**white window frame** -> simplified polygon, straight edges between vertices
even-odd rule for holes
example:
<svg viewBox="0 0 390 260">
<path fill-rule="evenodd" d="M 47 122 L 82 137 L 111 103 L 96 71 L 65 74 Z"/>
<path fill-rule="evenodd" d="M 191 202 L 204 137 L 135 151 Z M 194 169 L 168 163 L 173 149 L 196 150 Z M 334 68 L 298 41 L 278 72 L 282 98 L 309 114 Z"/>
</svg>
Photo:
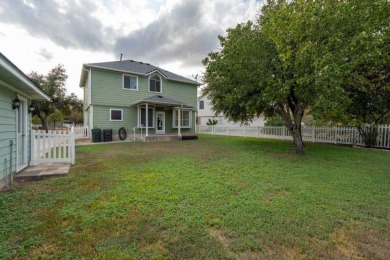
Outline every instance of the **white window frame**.
<svg viewBox="0 0 390 260">
<path fill-rule="evenodd" d="M 162 77 L 158 74 L 160 73 L 151 73 L 153 74 L 149 75 L 148 80 L 148 92 L 155 93 L 162 93 L 163 85 Z M 156 75 L 160 78 L 160 92 L 155 91 L 151 91 L 150 88 L 150 78 L 155 75 Z"/>
<path fill-rule="evenodd" d="M 146 110 L 146 106 L 140 106 L 138 110 L 139 110 L 138 115 L 138 126 L 143 129 L 147 128 L 145 127 L 147 126 L 142 127 L 141 124 L 141 110 L 144 109 Z M 154 129 L 155 127 L 155 113 L 156 115 L 155 107 L 153 107 L 149 106 L 148 109 L 152 109 L 153 111 L 153 119 L 152 123 L 153 123 L 151 127 L 148 126 L 148 129 Z"/>
<path fill-rule="evenodd" d="M 192 110 L 184 109 L 179 110 L 182 112 L 188 112 L 189 114 L 189 126 L 186 126 L 180 125 L 181 130 L 182 129 L 188 129 L 192 128 Z M 172 118 L 172 127 L 173 129 L 177 129 L 178 127 L 179 126 L 175 125 L 175 116 L 177 111 L 178 113 L 178 109 L 173 109 Z M 181 115 L 181 119 L 183 120 L 183 118 Z"/>
<path fill-rule="evenodd" d="M 122 74 L 122 89 L 127 90 L 134 91 L 138 91 L 138 76 L 127 74 Z M 126 76 L 136 78 L 136 89 L 125 88 L 124 83 L 125 83 L 124 78 Z"/>
<path fill-rule="evenodd" d="M 109 110 L 109 117 L 110 121 L 116 121 L 120 122 L 118 121 L 123 121 L 123 109 L 119 109 L 111 108 Z M 113 120 L 111 116 L 112 116 L 111 112 L 112 110 L 116 110 L 121 111 L 121 120 L 114 119 Z"/>
</svg>

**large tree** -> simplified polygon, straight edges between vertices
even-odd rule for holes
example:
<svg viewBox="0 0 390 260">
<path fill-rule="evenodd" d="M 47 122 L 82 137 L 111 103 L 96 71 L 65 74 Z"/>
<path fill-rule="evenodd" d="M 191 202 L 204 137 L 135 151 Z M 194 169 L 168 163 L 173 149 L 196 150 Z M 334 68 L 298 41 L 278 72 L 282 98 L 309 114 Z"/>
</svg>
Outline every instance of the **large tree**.
<svg viewBox="0 0 390 260">
<path fill-rule="evenodd" d="M 389 30 L 390 20 L 390 2 L 385 0 L 362 1 L 358 0 L 349 0 L 337 4 L 331 3 L 327 5 L 335 7 L 330 9 L 335 19 L 327 27 L 327 34 L 328 42 L 324 45 L 333 55 L 325 55 L 321 61 L 324 74 L 319 78 L 326 87 L 328 81 L 337 77 L 343 90 L 342 94 L 345 98 L 344 102 L 329 102 L 325 101 L 319 102 L 312 109 L 315 116 L 323 121 L 357 127 L 367 146 L 375 145 L 378 132 L 376 125 L 390 123 L 390 50 L 389 46 L 390 38 Z"/>
<path fill-rule="evenodd" d="M 365 13 L 371 4 L 365 5 L 356 0 L 336 1 L 325 0 L 321 1 L 284 1 L 268 1 L 259 14 L 259 18 L 256 24 L 249 23 L 228 30 L 226 37 L 219 36 L 221 47 L 219 52 L 210 53 L 203 63 L 206 67 L 204 81 L 207 85 L 203 91 L 210 96 L 215 111 L 224 113 L 228 118 L 236 122 L 247 123 L 260 113 L 264 113 L 267 118 L 277 115 L 282 117 L 285 125 L 293 137 L 294 146 L 297 154 L 304 155 L 304 149 L 301 132 L 301 123 L 304 112 L 310 108 L 317 108 L 335 107 L 341 104 L 350 104 L 350 100 L 343 87 L 348 80 L 352 65 L 338 48 L 344 43 L 349 42 L 358 30 L 350 29 L 357 23 L 361 23 L 359 15 L 350 15 L 358 9 L 360 14 Z M 383 0 L 364 1 L 365 2 L 385 5 Z M 369 47 L 369 40 L 364 43 Z"/>
<path fill-rule="evenodd" d="M 38 85 L 50 96 L 51 100 L 35 103 L 35 108 L 34 115 L 37 115 L 41 121 L 43 130 L 48 131 L 48 120 L 49 116 L 53 114 L 57 109 L 65 115 L 69 115 L 72 110 L 80 110 L 82 102 L 80 101 L 74 93 L 67 95 L 65 84 L 68 77 L 65 69 L 63 65 L 59 64 L 49 72 L 46 76 L 35 72 L 30 72 L 29 77 Z"/>
</svg>

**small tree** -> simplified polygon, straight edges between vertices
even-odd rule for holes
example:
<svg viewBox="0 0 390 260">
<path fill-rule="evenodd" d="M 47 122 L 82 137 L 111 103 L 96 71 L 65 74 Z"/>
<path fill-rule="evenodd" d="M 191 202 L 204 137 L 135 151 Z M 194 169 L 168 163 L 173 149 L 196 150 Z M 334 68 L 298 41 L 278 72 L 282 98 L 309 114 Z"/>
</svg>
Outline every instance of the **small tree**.
<svg viewBox="0 0 390 260">
<path fill-rule="evenodd" d="M 64 119 L 64 115 L 63 114 L 60 110 L 57 109 L 49 116 L 48 121 L 55 123 L 54 124 L 54 129 L 56 129 L 56 122 L 62 121 Z"/>
<path fill-rule="evenodd" d="M 213 126 L 217 125 L 218 121 L 219 120 L 211 119 L 209 118 L 207 122 L 206 121 L 206 125 Z"/>
<path fill-rule="evenodd" d="M 59 64 L 49 72 L 47 76 L 35 72 L 31 72 L 29 76 L 34 82 L 38 85 L 51 97 L 51 101 L 47 101 L 39 102 L 35 103 L 35 110 L 33 113 L 39 117 L 42 123 L 42 128 L 48 132 L 48 119 L 50 115 L 54 113 L 57 109 L 61 111 L 64 115 L 69 115 L 72 110 L 82 110 L 82 100 L 81 102 L 73 92 L 67 97 L 66 91 L 65 84 L 68 77 L 66 73 L 65 69 L 63 65 Z"/>
</svg>

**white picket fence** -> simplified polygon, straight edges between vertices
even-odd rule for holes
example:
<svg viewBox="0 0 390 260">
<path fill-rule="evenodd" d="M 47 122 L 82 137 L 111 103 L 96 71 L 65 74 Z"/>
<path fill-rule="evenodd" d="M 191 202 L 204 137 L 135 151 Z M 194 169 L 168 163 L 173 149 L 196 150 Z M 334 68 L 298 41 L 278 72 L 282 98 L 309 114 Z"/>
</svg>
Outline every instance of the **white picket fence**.
<svg viewBox="0 0 390 260">
<path fill-rule="evenodd" d="M 51 130 L 47 133 L 43 130 L 31 130 L 31 165 L 36 165 L 40 163 L 57 162 L 67 162 L 73 164 L 75 163 L 75 133 L 71 131 L 65 130 Z"/>
<path fill-rule="evenodd" d="M 324 143 L 345 144 L 364 145 L 364 142 L 357 129 L 352 127 L 312 127 L 302 127 L 302 137 L 304 141 Z M 221 126 L 197 126 L 197 133 L 213 134 L 217 135 L 250 137 L 288 140 L 292 140 L 292 137 L 286 127 L 249 127 L 245 126 L 239 127 L 233 127 L 229 126 L 225 127 Z M 385 148 L 390 148 L 390 125 L 383 125 L 378 127 L 378 135 L 376 147 Z"/>
<path fill-rule="evenodd" d="M 75 137 L 76 139 L 83 138 L 88 138 L 89 136 L 89 131 L 88 126 L 72 126 L 71 129 L 71 131 L 75 133 Z"/>
</svg>

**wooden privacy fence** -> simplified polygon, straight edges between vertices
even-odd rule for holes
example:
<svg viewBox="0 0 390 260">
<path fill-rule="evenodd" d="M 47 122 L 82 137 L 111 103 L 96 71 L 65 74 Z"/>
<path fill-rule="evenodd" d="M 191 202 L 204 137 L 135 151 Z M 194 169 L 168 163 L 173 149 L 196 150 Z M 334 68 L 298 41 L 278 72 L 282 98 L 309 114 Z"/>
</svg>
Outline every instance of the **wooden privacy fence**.
<svg viewBox="0 0 390 260">
<path fill-rule="evenodd" d="M 65 130 L 52 130 L 47 133 L 43 130 L 32 130 L 31 135 L 31 165 L 36 165 L 42 162 L 68 162 L 74 164 L 75 162 L 75 133 L 71 131 Z"/>
<path fill-rule="evenodd" d="M 364 142 L 357 129 L 352 127 L 318 127 L 314 126 L 312 127 L 302 127 L 302 137 L 304 141 L 324 143 L 345 144 L 364 145 Z M 197 133 L 213 134 L 217 135 L 236 136 L 277 139 L 288 140 L 292 140 L 292 137 L 286 127 L 283 126 L 279 127 L 264 126 L 266 127 L 249 127 L 245 126 L 239 127 L 225 126 L 227 127 L 219 126 L 197 126 Z M 375 147 L 386 148 L 390 148 L 390 125 L 382 125 L 378 127 L 378 135 Z"/>
</svg>

